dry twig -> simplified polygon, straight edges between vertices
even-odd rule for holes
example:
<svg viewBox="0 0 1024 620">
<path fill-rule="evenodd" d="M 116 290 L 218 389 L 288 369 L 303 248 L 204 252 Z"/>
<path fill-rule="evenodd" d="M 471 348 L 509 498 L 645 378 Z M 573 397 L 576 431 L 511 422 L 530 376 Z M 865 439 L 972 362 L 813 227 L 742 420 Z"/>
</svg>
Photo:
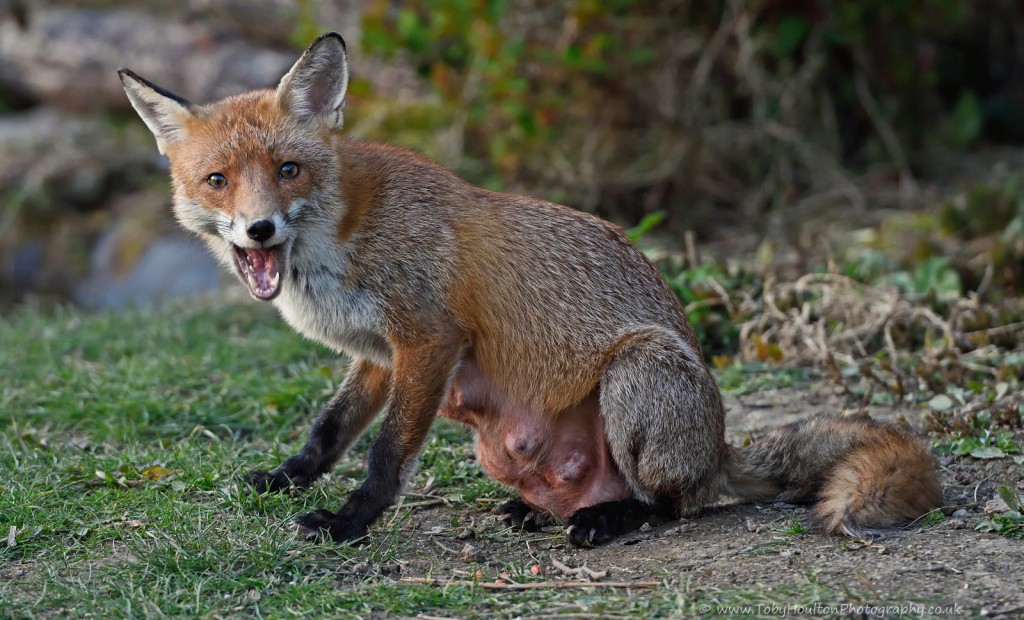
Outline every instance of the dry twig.
<svg viewBox="0 0 1024 620">
<path fill-rule="evenodd" d="M 608 575 L 607 571 L 595 571 L 584 565 L 576 568 L 572 568 L 566 565 L 554 558 L 551 558 L 551 563 L 553 567 L 557 569 L 564 575 L 576 577 L 585 576 L 592 581 L 596 581 L 604 578 Z"/>
</svg>

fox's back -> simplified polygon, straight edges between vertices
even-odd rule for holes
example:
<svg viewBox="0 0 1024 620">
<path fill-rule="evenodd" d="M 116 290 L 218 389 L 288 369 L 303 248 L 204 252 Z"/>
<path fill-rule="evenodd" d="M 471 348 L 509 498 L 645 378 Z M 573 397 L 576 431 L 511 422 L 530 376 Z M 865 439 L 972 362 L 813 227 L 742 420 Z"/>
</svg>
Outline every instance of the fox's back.
<svg viewBox="0 0 1024 620">
<path fill-rule="evenodd" d="M 673 334 L 700 357 L 699 346 L 682 308 L 654 266 L 628 241 L 619 227 L 573 209 L 529 198 L 478 191 L 480 215 L 465 219 L 463 252 L 463 272 L 470 281 L 462 288 L 470 294 L 477 336 L 476 349 L 477 361 L 502 377 L 501 385 L 513 393 L 532 395 L 542 409 L 552 412 L 582 400 L 596 385 L 601 372 L 626 334 L 652 329 Z M 555 387 L 540 395 L 540 386 L 551 386 L 553 376 L 560 379 Z"/>
</svg>

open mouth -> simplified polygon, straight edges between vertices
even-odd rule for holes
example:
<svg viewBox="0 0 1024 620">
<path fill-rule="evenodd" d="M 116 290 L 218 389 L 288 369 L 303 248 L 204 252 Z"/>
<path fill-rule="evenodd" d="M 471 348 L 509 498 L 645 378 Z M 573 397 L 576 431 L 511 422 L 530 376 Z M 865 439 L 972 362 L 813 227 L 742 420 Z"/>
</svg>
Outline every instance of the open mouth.
<svg viewBox="0 0 1024 620">
<path fill-rule="evenodd" d="M 264 248 L 244 248 L 233 245 L 237 266 L 243 280 L 247 284 L 252 295 L 259 300 L 266 301 L 274 299 L 280 291 L 281 279 L 282 245 Z"/>
</svg>

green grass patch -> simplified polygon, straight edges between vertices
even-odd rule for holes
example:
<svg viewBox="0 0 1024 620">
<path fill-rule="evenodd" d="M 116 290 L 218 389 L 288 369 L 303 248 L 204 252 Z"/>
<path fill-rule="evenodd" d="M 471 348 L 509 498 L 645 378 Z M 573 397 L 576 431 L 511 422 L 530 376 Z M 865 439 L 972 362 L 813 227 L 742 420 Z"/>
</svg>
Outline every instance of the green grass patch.
<svg viewBox="0 0 1024 620">
<path fill-rule="evenodd" d="M 810 528 L 804 523 L 798 519 L 792 519 L 789 524 L 776 530 L 776 534 L 787 536 L 801 536 L 810 533 Z"/>
<path fill-rule="evenodd" d="M 377 525 L 369 543 L 360 547 L 309 544 L 297 538 L 290 525 L 295 515 L 320 507 L 336 507 L 361 477 L 368 437 L 361 440 L 334 476 L 300 495 L 254 495 L 239 489 L 236 477 L 246 468 L 274 466 L 302 445 L 312 417 L 344 374 L 344 363 L 335 354 L 296 335 L 267 308 L 248 304 L 191 305 L 160 311 L 89 315 L 63 308 L 41 315 L 26 309 L 0 319 L 0 430 L 0 615 L 104 617 L 235 614 L 275 617 L 316 613 L 390 613 L 404 604 L 365 576 L 405 551 L 410 537 L 399 534 L 408 512 L 399 508 Z M 425 457 L 429 465 L 412 484 L 422 488 L 430 475 L 434 492 L 459 509 L 480 511 L 479 498 L 497 500 L 508 494 L 475 467 L 469 434 L 443 422 L 428 442 Z M 429 594 L 442 603 L 446 596 L 429 588 L 405 588 L 412 600 Z"/>
<path fill-rule="evenodd" d="M 787 367 L 766 363 L 751 362 L 747 363 L 736 362 L 713 371 L 716 380 L 723 391 L 730 395 L 737 396 L 772 389 L 790 387 L 808 381 L 810 374 L 806 368 Z"/>
</svg>

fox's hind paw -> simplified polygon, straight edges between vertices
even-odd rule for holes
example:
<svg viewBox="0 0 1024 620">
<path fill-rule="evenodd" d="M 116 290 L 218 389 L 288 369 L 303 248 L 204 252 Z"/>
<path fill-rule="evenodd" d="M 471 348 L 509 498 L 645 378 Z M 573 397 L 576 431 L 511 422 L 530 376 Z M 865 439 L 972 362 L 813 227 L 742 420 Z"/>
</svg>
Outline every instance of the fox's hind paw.
<svg viewBox="0 0 1024 620">
<path fill-rule="evenodd" d="M 651 505 L 635 499 L 628 499 L 602 503 L 579 510 L 568 518 L 566 534 L 568 542 L 575 547 L 587 548 L 606 544 L 618 536 L 639 529 L 645 522 L 654 525 L 674 518 L 674 508 L 672 502 L 665 500 L 660 500 Z"/>
</svg>

